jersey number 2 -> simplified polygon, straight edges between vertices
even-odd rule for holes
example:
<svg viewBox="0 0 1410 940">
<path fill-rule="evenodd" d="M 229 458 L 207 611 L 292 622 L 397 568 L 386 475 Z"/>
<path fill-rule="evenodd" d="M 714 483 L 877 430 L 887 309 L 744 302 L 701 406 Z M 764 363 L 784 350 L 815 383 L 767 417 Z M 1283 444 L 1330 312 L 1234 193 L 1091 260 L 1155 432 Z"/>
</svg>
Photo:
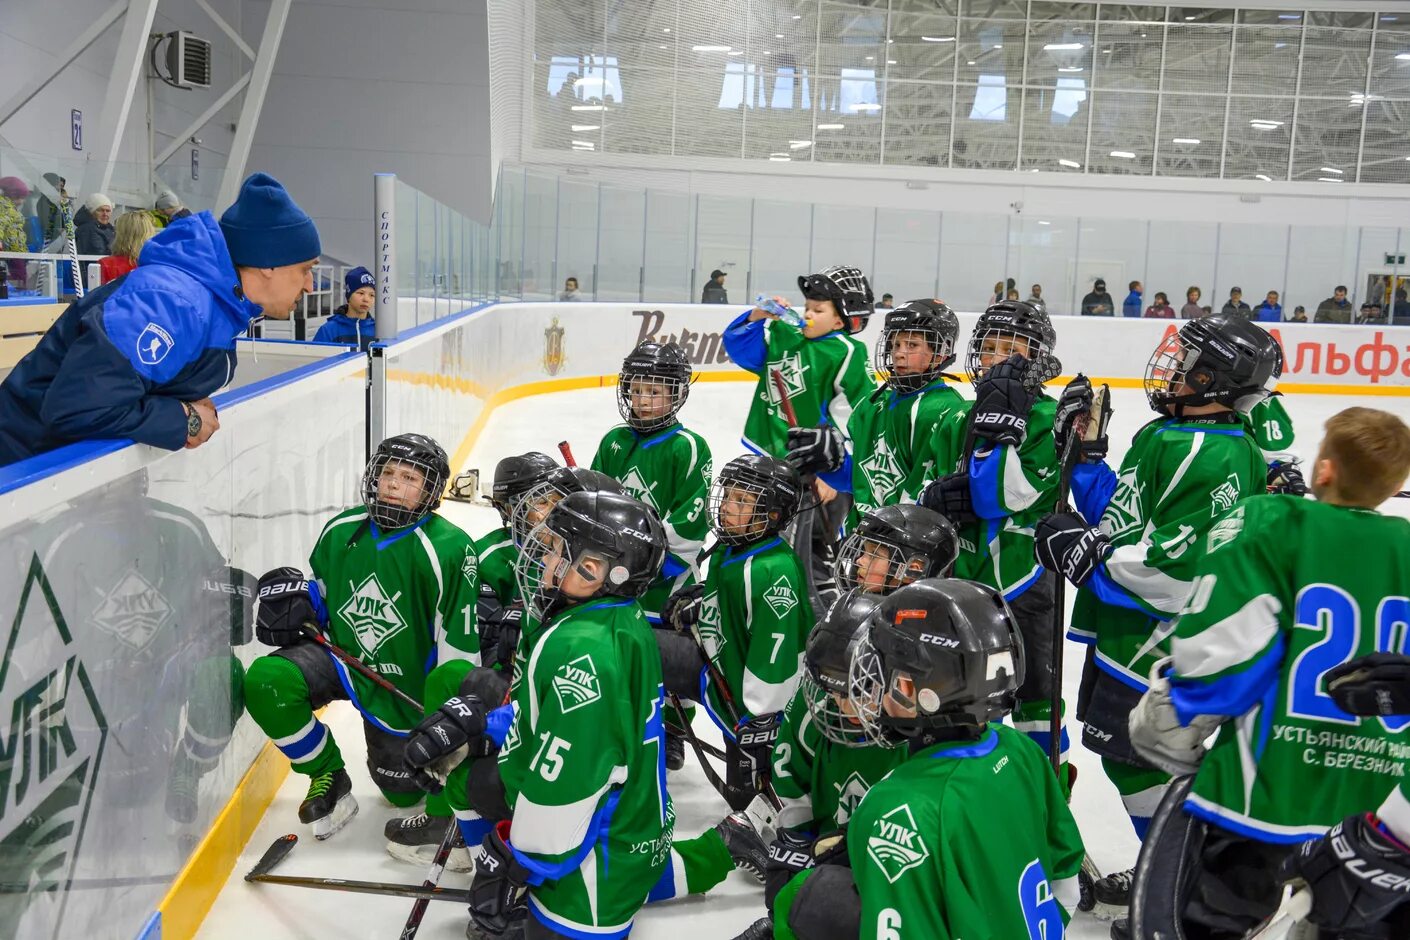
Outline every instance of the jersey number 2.
<svg viewBox="0 0 1410 940">
<path fill-rule="evenodd" d="M 1361 718 L 1344 713 L 1322 689 L 1326 672 L 1354 658 L 1361 645 L 1360 608 L 1354 599 L 1340 587 L 1324 583 L 1311 585 L 1300 591 L 1295 610 L 1295 628 L 1323 633 L 1323 638 L 1303 651 L 1293 664 L 1290 676 L 1287 709 L 1290 716 L 1347 725 L 1360 725 Z M 1410 631 L 1410 597 L 1386 597 L 1379 603 L 1376 618 L 1375 650 L 1379 652 L 1405 652 Z M 1397 733 L 1410 726 L 1410 717 L 1380 717 L 1387 731 Z"/>
</svg>

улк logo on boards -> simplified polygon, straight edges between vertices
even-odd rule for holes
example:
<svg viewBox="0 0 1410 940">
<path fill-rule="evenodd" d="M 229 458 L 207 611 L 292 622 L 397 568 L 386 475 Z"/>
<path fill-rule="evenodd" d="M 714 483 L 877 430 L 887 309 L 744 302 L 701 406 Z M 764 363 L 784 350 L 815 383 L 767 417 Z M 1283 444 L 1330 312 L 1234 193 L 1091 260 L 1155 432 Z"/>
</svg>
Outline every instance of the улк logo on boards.
<svg viewBox="0 0 1410 940">
<path fill-rule="evenodd" d="M 94 624 L 117 637 L 135 650 L 143 650 L 171 615 L 171 605 L 161 592 L 134 567 L 128 569 L 102 599 L 91 618 Z"/>
<path fill-rule="evenodd" d="M 0 923 L 14 930 L 10 937 L 58 938 L 69 894 L 67 890 L 79 855 L 108 732 L 107 723 L 86 669 L 37 555 L 33 557 L 7 637 L 6 656 L 0 663 L 0 712 L 10 722 L 0 727 L 0 855 L 6 882 L 0 894 Z"/>
<path fill-rule="evenodd" d="M 672 331 L 667 323 L 667 314 L 660 310 L 633 310 L 631 315 L 642 319 L 636 342 L 637 346 L 644 342 L 675 343 L 680 346 L 694 366 L 727 363 L 731 361 L 722 343 L 723 328 L 730 320 L 721 317 L 721 332 L 696 333 L 682 326 L 678 331 Z"/>
</svg>

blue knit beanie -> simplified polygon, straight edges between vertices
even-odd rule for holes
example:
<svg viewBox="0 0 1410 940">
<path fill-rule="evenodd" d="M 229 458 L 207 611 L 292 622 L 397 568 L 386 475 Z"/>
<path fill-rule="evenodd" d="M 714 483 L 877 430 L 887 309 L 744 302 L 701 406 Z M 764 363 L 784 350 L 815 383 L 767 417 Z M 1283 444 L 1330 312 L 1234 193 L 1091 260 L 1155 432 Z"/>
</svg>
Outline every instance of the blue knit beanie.
<svg viewBox="0 0 1410 940">
<path fill-rule="evenodd" d="M 246 179 L 235 202 L 220 218 L 220 225 L 234 265 L 261 268 L 271 268 L 297 264 L 315 259 L 321 254 L 321 245 L 315 223 L 293 201 L 280 183 L 264 173 L 255 173 Z"/>
<path fill-rule="evenodd" d="M 347 272 L 345 276 L 345 284 L 346 292 L 345 296 L 349 297 L 358 290 L 365 287 L 376 289 L 375 277 L 364 267 L 355 267 Z"/>
</svg>

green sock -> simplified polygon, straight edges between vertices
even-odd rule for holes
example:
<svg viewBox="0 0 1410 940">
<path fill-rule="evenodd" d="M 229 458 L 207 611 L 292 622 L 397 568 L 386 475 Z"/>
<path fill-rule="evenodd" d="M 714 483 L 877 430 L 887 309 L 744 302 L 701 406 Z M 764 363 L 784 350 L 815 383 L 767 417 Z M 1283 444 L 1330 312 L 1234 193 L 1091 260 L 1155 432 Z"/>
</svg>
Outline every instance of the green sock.
<svg viewBox="0 0 1410 940">
<path fill-rule="evenodd" d="M 686 881 L 685 888 L 687 894 L 702 894 L 721 883 L 734 869 L 734 863 L 722 838 L 715 829 L 711 828 L 699 836 L 690 839 L 674 842 L 671 851 L 680 858 Z"/>
<path fill-rule="evenodd" d="M 251 664 L 244 676 L 244 700 L 247 711 L 263 731 L 290 760 L 294 771 L 311 777 L 344 769 L 344 760 L 330 730 L 313 716 L 307 683 L 299 667 L 288 659 L 276 656 L 261 656 Z"/>
</svg>

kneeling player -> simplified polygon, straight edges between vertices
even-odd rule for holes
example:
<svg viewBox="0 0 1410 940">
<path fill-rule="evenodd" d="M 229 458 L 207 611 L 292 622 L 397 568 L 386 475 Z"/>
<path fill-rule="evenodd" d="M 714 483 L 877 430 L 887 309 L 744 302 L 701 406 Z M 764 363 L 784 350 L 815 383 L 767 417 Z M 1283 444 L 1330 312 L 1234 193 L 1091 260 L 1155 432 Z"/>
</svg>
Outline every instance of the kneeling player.
<svg viewBox="0 0 1410 940">
<path fill-rule="evenodd" d="M 972 582 L 934 579 L 911 584 L 886 597 L 865 621 L 865 632 L 850 652 L 848 692 L 862 735 L 875 744 L 906 748 L 910 757 L 867 792 L 843 832 L 821 837 L 810 849 L 819 864 L 791 880 L 775 900 L 775 936 L 817 940 L 913 937 L 934 940 L 980 936 L 1011 938 L 1060 937 L 1075 903 L 1083 848 L 1065 799 L 1040 747 L 1020 733 L 998 722 L 1012 710 L 1023 670 L 1021 637 L 1010 610 L 995 590 Z"/>
<path fill-rule="evenodd" d="M 1131 912 L 1146 937 L 1182 918 L 1188 935 L 1237 938 L 1276 909 L 1281 894 L 1274 872 L 1297 843 L 1319 836 L 1342 820 L 1345 849 L 1373 862 L 1372 843 L 1402 851 L 1385 833 L 1368 830 L 1359 815 L 1384 803 L 1393 792 L 1400 761 L 1383 757 L 1410 725 L 1406 717 L 1361 718 L 1344 711 L 1327 691 L 1334 668 L 1354 657 L 1403 650 L 1410 613 L 1405 574 L 1410 571 L 1410 522 L 1378 514 L 1374 508 L 1399 490 L 1410 473 L 1410 428 L 1396 416 L 1374 409 L 1350 408 L 1332 417 L 1310 476 L 1316 501 L 1287 496 L 1260 496 L 1242 501 L 1209 530 L 1193 592 L 1174 628 L 1169 665 L 1156 664 L 1151 684 L 1131 720 L 1131 744 L 1169 773 L 1196 774 L 1182 807 L 1167 799 L 1142 855 L 1135 896 L 1148 898 Z M 1206 827 L 1191 886 L 1174 879 L 1171 873 L 1191 870 L 1178 833 L 1199 823 Z M 1231 719 L 1207 754 L 1202 743 L 1220 724 Z M 1392 852 L 1394 864 L 1404 871 L 1410 859 Z M 1322 910 L 1330 923 L 1349 912 Z M 1310 881 L 1319 869 L 1304 863 Z M 1363 936 L 1406 936 L 1403 932 Z"/>
<path fill-rule="evenodd" d="M 391 693 L 375 685 L 307 638 L 304 626 L 319 626 L 331 643 L 351 652 L 414 699 L 422 700 L 425 677 L 443 654 L 478 664 L 479 651 L 474 612 L 479 587 L 477 561 L 469 535 L 435 511 L 449 475 L 448 459 L 435 440 L 410 433 L 380 443 L 363 476 L 364 506 L 338 514 L 324 528 L 309 559 L 315 580 L 307 583 L 298 569 L 279 568 L 260 579 L 257 638 L 279 650 L 255 660 L 245 674 L 244 693 L 248 713 L 291 761 L 294 770 L 312 779 L 298 815 L 321 840 L 335 833 L 358 810 L 341 753 L 330 731 L 312 712 L 334 700 L 350 700 L 363 715 L 371 778 L 394 806 L 409 807 L 420 801 L 421 793 L 402 764 L 404 738 L 421 717 Z"/>
</svg>

